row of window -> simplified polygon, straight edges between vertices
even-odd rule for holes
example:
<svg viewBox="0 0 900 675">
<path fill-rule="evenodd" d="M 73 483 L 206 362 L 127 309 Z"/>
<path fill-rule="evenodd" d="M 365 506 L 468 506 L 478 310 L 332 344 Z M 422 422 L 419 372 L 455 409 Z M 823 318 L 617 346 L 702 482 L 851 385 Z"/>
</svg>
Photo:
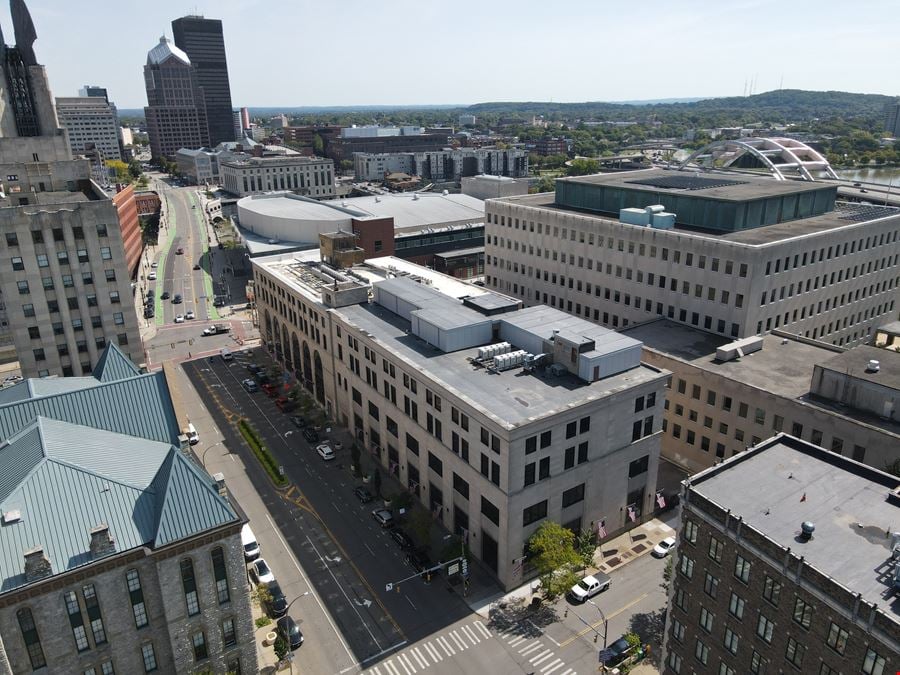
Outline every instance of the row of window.
<svg viewBox="0 0 900 675">
<path fill-rule="evenodd" d="M 64 228 L 52 228 L 51 232 L 52 240 L 56 242 L 61 242 L 65 241 Z M 30 231 L 33 243 L 44 243 L 45 239 L 43 230 L 35 229 Z M 5 236 L 7 246 L 19 246 L 18 234 L 14 232 L 7 232 Z M 74 226 L 69 229 L 75 239 L 84 239 L 84 230 L 82 226 Z M 108 237 L 108 228 L 106 224 L 98 224 L 96 227 L 97 237 Z"/>
</svg>

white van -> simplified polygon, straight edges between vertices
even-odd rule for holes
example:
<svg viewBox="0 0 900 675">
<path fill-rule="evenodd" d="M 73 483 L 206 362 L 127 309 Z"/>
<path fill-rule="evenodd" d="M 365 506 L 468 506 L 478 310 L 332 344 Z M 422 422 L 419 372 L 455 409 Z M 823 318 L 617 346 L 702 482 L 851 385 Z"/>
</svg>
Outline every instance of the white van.
<svg viewBox="0 0 900 675">
<path fill-rule="evenodd" d="M 252 561 L 260 556 L 260 548 L 249 524 L 245 524 L 242 528 L 241 535 L 241 539 L 244 555 L 246 561 Z"/>
<path fill-rule="evenodd" d="M 196 430 L 193 424 L 190 422 L 187 428 L 186 435 L 188 439 L 190 445 L 196 445 L 199 441 L 199 435 Z"/>
<path fill-rule="evenodd" d="M 222 360 L 226 362 L 229 362 L 233 360 L 233 355 L 231 351 L 227 348 L 223 348 L 220 353 Z"/>
</svg>

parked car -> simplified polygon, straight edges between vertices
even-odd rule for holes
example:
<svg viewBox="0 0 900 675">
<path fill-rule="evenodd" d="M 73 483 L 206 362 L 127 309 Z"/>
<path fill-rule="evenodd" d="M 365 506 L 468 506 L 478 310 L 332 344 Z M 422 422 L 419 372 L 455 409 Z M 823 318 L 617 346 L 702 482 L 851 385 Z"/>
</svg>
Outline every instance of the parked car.
<svg viewBox="0 0 900 675">
<path fill-rule="evenodd" d="M 155 312 L 152 306 L 147 306 L 144 311 L 143 315 L 145 319 L 153 318 L 155 316 Z"/>
<path fill-rule="evenodd" d="M 180 314 L 179 314 L 175 316 L 174 322 L 177 323 L 182 323 L 186 320 L 185 319 L 184 315 Z"/>
<path fill-rule="evenodd" d="M 195 315 L 194 311 L 188 311 L 186 312 L 185 317 L 186 320 L 193 320 L 195 319 Z"/>
<path fill-rule="evenodd" d="M 180 304 L 184 301 L 181 294 L 175 294 L 173 298 L 172 299 L 172 303 L 175 304 Z"/>
<path fill-rule="evenodd" d="M 311 428 L 307 426 L 302 432 L 304 439 L 310 443 L 318 443 L 320 439 L 318 432 Z"/>
<path fill-rule="evenodd" d="M 201 268 L 200 264 L 199 263 L 195 263 L 193 266 L 193 270 L 200 270 Z"/>
<path fill-rule="evenodd" d="M 667 556 L 675 546 L 676 542 L 676 537 L 667 537 L 661 541 L 652 549 L 651 554 L 655 557 L 662 558 Z"/>
<path fill-rule="evenodd" d="M 613 667 L 621 663 L 631 655 L 635 647 L 629 644 L 624 635 L 615 641 L 607 648 L 600 653 L 600 660 L 606 667 Z"/>
<path fill-rule="evenodd" d="M 158 263 L 159 262 L 155 261 L 151 263 L 151 268 L 153 269 L 157 269 L 158 267 Z"/>
<path fill-rule="evenodd" d="M 292 399 L 285 397 L 279 397 L 276 401 L 276 406 L 284 413 L 288 413 L 292 411 L 296 408 L 296 402 Z"/>
<path fill-rule="evenodd" d="M 213 303 L 214 307 L 223 307 L 226 303 L 226 302 L 225 298 L 216 296 Z"/>
<path fill-rule="evenodd" d="M 305 419 L 299 415 L 293 415 L 290 419 L 297 429 L 301 430 L 305 428 L 307 423 Z"/>
<path fill-rule="evenodd" d="M 151 281 L 155 281 L 157 278 L 157 273 L 154 271 L 152 271 L 148 274 L 147 279 Z"/>
<path fill-rule="evenodd" d="M 271 384 L 263 384 L 262 387 L 263 391 L 270 397 L 274 397 L 278 392 L 278 388 Z"/>
<path fill-rule="evenodd" d="M 269 383 L 271 378 L 268 375 L 264 370 L 260 369 L 254 375 L 257 382 L 262 385 Z"/>
<path fill-rule="evenodd" d="M 206 336 L 229 333 L 230 327 L 221 324 L 218 324 L 204 328 L 201 335 Z"/>
<path fill-rule="evenodd" d="M 371 502 L 373 498 L 372 494 L 364 487 L 360 486 L 354 489 L 354 494 L 363 504 Z"/>
<path fill-rule="evenodd" d="M 178 247 L 176 251 L 176 255 L 182 255 L 184 254 L 184 250 L 182 247 Z"/>
<path fill-rule="evenodd" d="M 250 561 L 254 560 L 260 556 L 260 547 L 249 524 L 246 524 L 242 526 L 241 537 L 245 560 Z"/>
<path fill-rule="evenodd" d="M 254 363 L 248 363 L 246 366 L 247 370 L 252 374 L 256 375 L 255 374 L 263 370 L 262 366 Z"/>
<path fill-rule="evenodd" d="M 327 461 L 332 460 L 336 457 L 330 445 L 324 443 L 317 446 L 316 449 L 317 452 L 322 459 Z"/>
<path fill-rule="evenodd" d="M 277 580 L 267 584 L 267 590 L 272 599 L 266 600 L 266 609 L 271 616 L 276 618 L 284 615 L 287 609 L 287 600 Z"/>
<path fill-rule="evenodd" d="M 608 589 L 611 584 L 611 578 L 603 572 L 598 572 L 594 575 L 586 576 L 571 588 L 568 595 L 575 602 L 584 602 L 595 595 Z"/>
<path fill-rule="evenodd" d="M 255 381 L 251 379 L 246 379 L 242 381 L 242 385 L 248 393 L 253 393 L 258 392 L 259 388 Z"/>
<path fill-rule="evenodd" d="M 414 549 L 407 554 L 405 558 L 406 563 L 412 567 L 415 572 L 420 572 L 431 567 L 432 565 L 430 560 L 426 553 L 423 549 Z"/>
<path fill-rule="evenodd" d="M 392 530 L 390 535 L 402 550 L 408 550 L 414 548 L 414 543 L 410 537 L 406 533 L 406 532 L 399 528 L 396 528 Z"/>
<path fill-rule="evenodd" d="M 299 648 L 303 643 L 304 639 L 302 633 L 294 620 L 289 616 L 284 616 L 277 621 L 277 631 L 282 638 L 289 644 L 291 650 Z"/>
<path fill-rule="evenodd" d="M 377 508 L 372 511 L 373 518 L 381 525 L 381 527 L 386 529 L 392 527 L 394 521 L 392 513 L 388 509 L 382 508 Z"/>
<path fill-rule="evenodd" d="M 258 558 L 250 565 L 250 576 L 252 581 L 257 585 L 263 583 L 269 584 L 275 581 L 275 577 L 274 574 L 266 562 L 263 558 Z"/>
<path fill-rule="evenodd" d="M 160 298 L 164 300 L 169 299 L 170 297 L 170 292 L 165 290 L 164 290 L 161 295 Z"/>
</svg>

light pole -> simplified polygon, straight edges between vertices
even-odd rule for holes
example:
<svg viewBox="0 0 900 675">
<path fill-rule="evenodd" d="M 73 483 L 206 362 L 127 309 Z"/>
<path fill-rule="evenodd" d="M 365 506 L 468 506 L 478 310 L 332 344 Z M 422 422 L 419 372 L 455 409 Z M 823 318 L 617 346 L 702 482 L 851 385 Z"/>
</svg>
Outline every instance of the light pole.
<svg viewBox="0 0 900 675">
<path fill-rule="evenodd" d="M 200 457 L 200 463 L 204 470 L 206 469 L 205 461 L 205 457 L 208 452 L 217 446 L 222 445 L 225 439 L 222 439 L 204 449 Z"/>
<path fill-rule="evenodd" d="M 607 646 L 608 626 L 608 621 L 603 612 L 593 600 L 588 599 L 587 602 L 595 607 L 599 613 L 603 623 L 603 645 L 602 650 L 606 650 Z M 606 668 L 605 663 L 601 661 L 601 672 L 606 672 Z"/>
<path fill-rule="evenodd" d="M 285 611 L 284 616 L 288 616 L 290 608 L 293 604 L 295 602 L 301 598 L 305 597 L 310 595 L 310 591 L 305 591 L 305 592 L 291 600 L 287 607 Z M 291 649 L 290 642 L 290 636 L 287 637 L 288 647 L 288 653 L 287 657 L 290 665 L 290 673 L 293 674 L 293 653 Z"/>
</svg>

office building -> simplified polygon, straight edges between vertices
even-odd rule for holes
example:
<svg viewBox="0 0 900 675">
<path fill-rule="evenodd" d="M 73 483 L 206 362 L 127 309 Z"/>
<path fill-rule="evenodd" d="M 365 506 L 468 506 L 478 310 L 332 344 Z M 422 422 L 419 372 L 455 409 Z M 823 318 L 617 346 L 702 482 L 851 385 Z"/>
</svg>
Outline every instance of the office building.
<svg viewBox="0 0 900 675">
<path fill-rule="evenodd" d="M 665 319 L 657 319 L 621 331 L 644 343 L 643 361 L 672 372 L 672 385 L 667 393 L 661 455 L 692 475 L 783 431 L 883 471 L 900 460 L 900 410 L 893 409 L 900 403 L 900 353 L 862 345 L 848 350 L 778 331 L 737 341 Z"/>
<path fill-rule="evenodd" d="M 103 162 L 114 160 L 123 161 L 120 145 L 119 122 L 115 105 L 100 96 L 80 96 L 72 97 L 56 98 L 57 113 L 60 124 L 67 132 L 70 147 L 73 154 L 80 155 L 92 148 L 99 152 Z"/>
<path fill-rule="evenodd" d="M 351 129 L 343 128 L 340 137 L 318 133 L 324 145 L 324 155 L 339 163 L 344 160 L 353 160 L 354 153 L 366 153 L 373 154 L 407 152 L 429 152 L 441 150 L 447 146 L 449 142 L 448 137 L 444 133 L 432 134 L 387 134 L 356 129 L 351 135 L 343 135 Z"/>
<path fill-rule="evenodd" d="M 516 178 L 523 178 L 528 176 L 528 154 L 522 149 L 472 148 L 456 149 L 427 152 L 387 153 L 374 154 L 361 152 L 353 155 L 355 175 L 358 180 L 373 181 L 382 181 L 388 173 L 400 172 L 418 176 L 427 181 L 451 181 L 458 182 L 464 176 L 473 176 L 481 174 L 505 176 Z"/>
<path fill-rule="evenodd" d="M 175 373 L 167 369 L 143 375 L 115 346 L 109 345 L 91 377 L 27 380 L 2 391 L 0 398 L 0 473 L 7 477 L 0 499 L 3 516 L 0 546 L 5 562 L 0 595 L 0 673 L 43 672 L 62 675 L 73 673 L 212 672 L 257 673 L 257 655 L 248 582 L 240 536 L 244 519 L 221 487 L 186 455 L 168 384 Z"/>
<path fill-rule="evenodd" d="M 564 155 L 568 154 L 571 142 L 564 138 L 552 137 L 549 136 L 538 139 L 535 144 L 534 151 L 536 154 L 544 156 L 557 155 Z"/>
<path fill-rule="evenodd" d="M 351 430 L 384 471 L 394 476 L 445 525 L 466 537 L 471 550 L 507 589 L 518 585 L 530 574 L 523 552 L 528 539 L 542 521 L 549 518 L 579 532 L 584 528 L 609 536 L 651 516 L 656 503 L 655 481 L 665 372 L 640 363 L 640 343 L 549 307 L 519 308 L 519 302 L 393 257 L 371 259 L 347 272 L 320 261 L 319 251 L 252 259 L 262 342 L 313 394 L 329 415 Z"/>
<path fill-rule="evenodd" d="M 528 194 L 529 184 L 527 180 L 511 178 L 507 176 L 481 175 L 461 177 L 461 190 L 463 194 L 482 200 Z"/>
<path fill-rule="evenodd" d="M 237 110 L 232 111 L 234 129 L 233 130 L 234 135 L 233 140 L 237 141 L 243 137 L 243 133 L 242 116 L 241 111 Z"/>
<path fill-rule="evenodd" d="M 900 136 L 900 100 L 885 104 L 884 110 L 884 128 L 885 134 L 892 137 L 896 137 Z"/>
<path fill-rule="evenodd" d="M 189 15 L 172 21 L 174 44 L 187 55 L 196 75 L 197 84 L 202 91 L 208 134 L 208 141 L 202 145 L 214 146 L 220 143 L 235 140 L 233 132 L 232 106 L 222 23 L 219 19 L 207 19 L 201 16 Z M 185 144 L 183 147 L 199 147 L 201 146 Z"/>
<path fill-rule="evenodd" d="M 329 159 L 285 155 L 277 157 L 235 157 L 219 163 L 219 174 L 222 185 L 226 191 L 240 197 L 274 191 L 286 190 L 316 198 L 329 198 L 335 196 L 334 175 L 334 162 Z"/>
<path fill-rule="evenodd" d="M 298 150 L 305 155 L 324 154 L 325 150 L 332 139 L 340 136 L 343 127 L 327 125 L 308 125 L 306 126 L 286 126 L 283 130 L 283 139 L 284 143 Z M 318 143 L 316 137 L 320 138 Z"/>
<path fill-rule="evenodd" d="M 156 160 L 164 158 L 173 160 L 180 148 L 199 148 L 209 146 L 209 136 L 206 118 L 205 99 L 199 85 L 196 73 L 187 54 L 163 36 L 155 47 L 149 51 L 144 73 L 148 103 L 145 113 L 152 157 Z"/>
<path fill-rule="evenodd" d="M 87 159 L 72 160 L 65 134 L 59 127 L 44 68 L 36 63 L 32 45 L 37 36 L 24 2 L 12 3 L 17 46 L 4 46 L 3 68 L 6 81 L 15 85 L 2 91 L 0 102 L 0 174 L 5 178 L 0 199 L 0 250 L 6 263 L 0 266 L 0 279 L 7 333 L 11 338 L 24 376 L 79 375 L 90 373 L 107 344 L 115 341 L 136 363 L 144 360 L 130 284 L 129 260 L 135 253 L 132 241 L 136 223 L 127 218 L 120 224 L 119 213 L 128 211 L 128 193 L 113 201 L 91 178 L 91 166 Z M 11 343 L 4 335 L 0 342 Z"/>
<path fill-rule="evenodd" d="M 661 316 L 735 339 L 779 329 L 843 347 L 865 343 L 876 326 L 897 316 L 900 215 L 894 208 L 836 202 L 836 185 L 819 182 L 782 181 L 734 174 L 694 174 L 653 169 L 556 180 L 556 192 L 487 201 L 486 278 L 490 287 L 523 299 L 526 304 L 548 304 L 615 329 Z"/>
<path fill-rule="evenodd" d="M 900 509 L 898 478 L 786 435 L 781 435 L 684 481 L 681 502 L 681 529 L 673 563 L 662 660 L 664 675 L 683 675 L 698 672 L 726 675 L 776 673 L 889 675 L 900 666 L 900 621 L 891 600 L 900 584 L 900 534 L 895 533 Z"/>
<path fill-rule="evenodd" d="M 469 125 L 473 126 L 477 123 L 477 119 L 475 115 L 462 114 L 458 116 L 458 124 L 461 126 L 465 126 Z"/>
<path fill-rule="evenodd" d="M 181 148 L 176 154 L 176 158 L 179 174 L 195 185 L 204 185 L 217 183 L 219 179 L 219 170 L 218 161 L 219 155 L 217 151 L 204 148 L 195 149 Z"/>
</svg>

